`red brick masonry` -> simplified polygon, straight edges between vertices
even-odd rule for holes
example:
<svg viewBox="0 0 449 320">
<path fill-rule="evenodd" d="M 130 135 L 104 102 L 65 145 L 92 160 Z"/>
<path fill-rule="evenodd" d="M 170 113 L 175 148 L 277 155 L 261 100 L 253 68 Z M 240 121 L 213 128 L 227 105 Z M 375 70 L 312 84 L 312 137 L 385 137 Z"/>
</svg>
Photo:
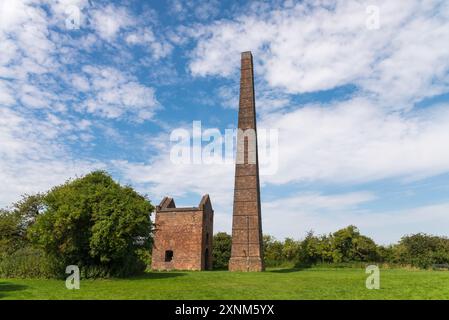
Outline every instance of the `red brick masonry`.
<svg viewBox="0 0 449 320">
<path fill-rule="evenodd" d="M 214 214 L 210 200 L 209 195 L 204 195 L 198 207 L 180 208 L 176 208 L 173 198 L 165 197 L 156 209 L 155 228 L 155 235 L 152 256 L 152 270 L 208 270 L 212 268 L 213 218 Z"/>
<path fill-rule="evenodd" d="M 237 159 L 240 159 L 242 163 L 236 162 L 234 197 L 233 215 L 232 236 L 232 247 L 231 258 L 229 264 L 229 271 L 264 271 L 263 257 L 262 234 L 259 177 L 259 173 L 257 147 L 257 138 L 252 145 L 243 139 L 237 139 Z M 256 120 L 253 67 L 253 61 L 251 52 L 243 52 L 241 58 L 241 73 L 238 128 L 244 130 L 248 129 L 256 131 Z"/>
</svg>

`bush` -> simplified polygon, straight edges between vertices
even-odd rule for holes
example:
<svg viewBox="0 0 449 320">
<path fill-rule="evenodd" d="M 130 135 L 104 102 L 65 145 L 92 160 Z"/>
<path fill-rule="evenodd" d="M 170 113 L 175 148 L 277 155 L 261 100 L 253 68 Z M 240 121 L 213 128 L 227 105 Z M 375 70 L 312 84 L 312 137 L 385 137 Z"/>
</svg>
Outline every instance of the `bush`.
<svg viewBox="0 0 449 320">
<path fill-rule="evenodd" d="M 266 267 L 278 267 L 284 265 L 286 262 L 283 255 L 282 251 L 284 246 L 282 242 L 277 240 L 273 237 L 269 235 L 263 235 L 264 258 L 264 262 Z"/>
<path fill-rule="evenodd" d="M 213 248 L 212 252 L 213 258 L 213 269 L 227 269 L 229 261 L 231 254 L 231 249 L 232 241 L 231 243 L 232 236 L 224 232 L 219 232 L 213 236 Z"/>
<path fill-rule="evenodd" d="M 394 259 L 394 247 L 393 245 L 383 246 L 381 245 L 377 247 L 377 253 L 378 261 L 384 263 L 393 263 Z"/>
<path fill-rule="evenodd" d="M 19 225 L 21 220 L 19 215 L 15 212 L 4 210 L 0 210 L 0 254 L 9 254 L 15 251 L 20 248 L 24 246 L 24 240 L 20 231 Z"/>
<path fill-rule="evenodd" d="M 421 233 L 416 234 L 403 237 L 398 245 L 394 246 L 393 261 L 397 263 L 423 268 L 428 268 L 438 264 L 445 264 L 449 263 L 449 238 L 433 236 Z"/>
<path fill-rule="evenodd" d="M 35 223 L 28 229 L 28 235 L 32 242 L 48 255 L 63 265 L 77 265 L 83 277 L 96 277 L 123 276 L 132 275 L 143 271 L 147 268 L 139 253 L 140 249 L 150 250 L 151 242 L 151 224 L 150 215 L 154 208 L 146 198 L 138 194 L 130 187 L 124 187 L 113 181 L 111 177 L 103 172 L 97 171 L 54 188 L 44 197 L 45 211 L 37 216 Z"/>
<path fill-rule="evenodd" d="M 9 254 L 4 253 L 0 255 L 0 277 L 9 278 L 52 278 L 60 276 L 64 273 L 64 266 L 60 265 L 53 259 L 47 255 L 41 250 L 28 246 L 19 249 Z"/>
<path fill-rule="evenodd" d="M 321 248 L 320 243 L 320 239 L 313 235 L 313 231 L 309 231 L 306 236 L 304 240 L 299 243 L 298 249 L 298 253 L 296 259 L 296 266 L 299 267 L 308 266 L 316 263 L 322 260 L 322 257 L 320 249 Z"/>
<path fill-rule="evenodd" d="M 10 253 L 29 244 L 27 237 L 27 231 L 29 226 L 33 224 L 38 214 L 43 208 L 43 195 L 39 194 L 34 195 L 24 195 L 21 200 L 13 204 L 11 210 L 0 209 L 0 252 L 8 252 Z"/>
<path fill-rule="evenodd" d="M 359 262 L 372 262 L 380 260 L 380 255 L 379 248 L 373 240 L 365 236 L 360 234 L 359 230 L 354 226 L 349 226 L 328 235 L 314 236 L 312 231 L 308 232 L 306 238 L 299 243 L 299 249 L 296 264 L 298 266 L 306 266 L 319 263 L 331 263 L 335 264 Z"/>
</svg>

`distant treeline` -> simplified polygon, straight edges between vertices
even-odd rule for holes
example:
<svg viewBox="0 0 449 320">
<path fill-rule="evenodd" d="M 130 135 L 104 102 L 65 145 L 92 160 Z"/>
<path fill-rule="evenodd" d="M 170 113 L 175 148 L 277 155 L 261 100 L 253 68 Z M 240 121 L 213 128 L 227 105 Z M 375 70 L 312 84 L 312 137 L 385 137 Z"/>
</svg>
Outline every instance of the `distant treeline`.
<svg viewBox="0 0 449 320">
<path fill-rule="evenodd" d="M 370 238 L 361 234 L 356 226 L 349 226 L 334 233 L 316 236 L 312 231 L 308 232 L 305 238 L 301 240 L 295 240 L 290 238 L 280 241 L 269 235 L 263 236 L 264 254 L 265 263 L 266 267 L 287 266 L 303 267 L 318 264 L 373 263 L 381 263 L 402 266 L 410 266 L 420 268 L 429 268 L 443 266 L 449 266 L 449 238 L 434 236 L 421 233 L 404 236 L 397 244 L 386 246 L 378 245 Z M 219 233 L 214 236 L 214 268 L 227 268 L 231 247 L 231 236 L 225 233 Z"/>
</svg>

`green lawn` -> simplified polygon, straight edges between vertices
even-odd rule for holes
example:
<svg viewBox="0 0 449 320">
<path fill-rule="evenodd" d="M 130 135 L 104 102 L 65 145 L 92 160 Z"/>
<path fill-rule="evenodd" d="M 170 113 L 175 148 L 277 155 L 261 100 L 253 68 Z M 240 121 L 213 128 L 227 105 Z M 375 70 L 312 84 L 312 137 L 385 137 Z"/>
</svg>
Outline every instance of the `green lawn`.
<svg viewBox="0 0 449 320">
<path fill-rule="evenodd" d="M 0 279 L 0 299 L 449 299 L 449 271 L 417 271 L 401 269 L 381 269 L 380 290 L 369 290 L 365 288 L 365 280 L 367 276 L 363 269 L 351 268 L 312 268 L 303 270 L 287 269 L 271 270 L 261 273 L 232 273 L 225 271 L 193 272 L 152 272 L 140 277 L 128 279 L 94 280 L 81 280 L 81 290 L 66 290 L 64 281 L 52 280 L 36 280 Z"/>
</svg>

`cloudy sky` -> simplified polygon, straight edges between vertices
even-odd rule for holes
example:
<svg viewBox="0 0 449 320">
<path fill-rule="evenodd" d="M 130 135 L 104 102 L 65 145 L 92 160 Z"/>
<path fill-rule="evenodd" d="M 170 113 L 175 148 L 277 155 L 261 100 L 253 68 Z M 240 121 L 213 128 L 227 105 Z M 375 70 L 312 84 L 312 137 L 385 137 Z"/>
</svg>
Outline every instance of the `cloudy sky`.
<svg viewBox="0 0 449 320">
<path fill-rule="evenodd" d="M 178 205 L 196 205 L 204 193 L 210 193 L 215 212 L 215 231 L 231 231 L 234 165 L 230 164 L 177 164 L 170 160 L 170 134 L 177 128 L 191 130 L 193 121 L 201 121 L 203 131 L 216 128 L 221 132 L 236 127 L 237 116 L 240 52 L 251 50 L 254 57 L 258 128 L 278 130 L 278 171 L 261 176 L 263 231 L 281 239 L 287 236 L 302 238 L 307 230 L 326 233 L 351 224 L 380 243 L 397 242 L 403 234 L 419 232 L 449 235 L 449 1 L 249 1 L 188 1 L 0 0 L 0 207 L 8 206 L 23 194 L 44 191 L 52 186 L 95 169 L 107 169 L 119 182 L 131 185 L 158 204 L 164 195 L 173 196 Z"/>
</svg>

